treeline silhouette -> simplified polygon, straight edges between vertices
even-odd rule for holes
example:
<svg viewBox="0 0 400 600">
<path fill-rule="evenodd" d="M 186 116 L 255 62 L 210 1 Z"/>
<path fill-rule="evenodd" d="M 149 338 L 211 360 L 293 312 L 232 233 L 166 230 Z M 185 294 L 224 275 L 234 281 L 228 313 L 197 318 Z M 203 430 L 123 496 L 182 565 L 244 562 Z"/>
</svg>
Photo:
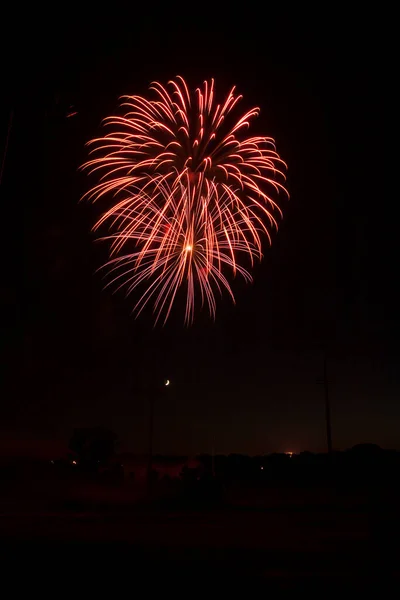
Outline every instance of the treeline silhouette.
<svg viewBox="0 0 400 600">
<path fill-rule="evenodd" d="M 302 452 L 298 454 L 288 453 L 275 453 L 259 456 L 232 453 L 228 455 L 216 455 L 202 454 L 194 457 L 157 455 L 153 457 L 153 475 L 155 481 L 178 479 L 196 485 L 198 481 L 217 480 L 223 485 L 238 484 L 266 486 L 293 486 L 298 487 L 322 485 L 334 482 L 349 487 L 372 484 L 399 487 L 398 476 L 400 468 L 400 452 L 395 450 L 385 450 L 374 444 L 358 444 L 348 450 L 323 453 Z M 118 452 L 120 448 L 116 434 L 107 428 L 94 427 L 74 430 L 66 455 L 49 460 L 36 460 L 31 457 L 2 457 L 0 464 L 0 480 L 9 479 L 25 474 L 34 477 L 36 472 L 46 473 L 46 477 L 65 475 L 69 477 L 90 478 L 98 481 L 135 482 L 145 478 L 148 461 L 148 456 L 124 452 Z"/>
<path fill-rule="evenodd" d="M 218 455 L 214 457 L 203 455 L 199 457 L 207 472 L 214 470 L 216 477 L 227 483 L 234 482 L 255 482 L 266 485 L 271 484 L 278 484 L 315 485 L 334 480 L 341 480 L 348 485 L 381 481 L 397 485 L 398 474 L 400 467 L 400 452 L 393 450 L 385 450 L 374 444 L 359 444 L 348 450 L 333 452 L 330 456 L 326 453 L 312 453 L 307 451 L 296 454 L 275 453 L 263 456 L 252 457 L 240 454 Z"/>
</svg>

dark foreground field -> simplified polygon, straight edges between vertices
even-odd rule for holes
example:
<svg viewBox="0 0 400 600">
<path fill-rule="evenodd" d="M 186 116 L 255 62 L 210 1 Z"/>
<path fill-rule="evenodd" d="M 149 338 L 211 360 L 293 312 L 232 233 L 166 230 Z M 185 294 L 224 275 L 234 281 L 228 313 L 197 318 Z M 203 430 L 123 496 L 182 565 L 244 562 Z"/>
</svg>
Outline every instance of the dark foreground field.
<svg viewBox="0 0 400 600">
<path fill-rule="evenodd" d="M 150 587 L 173 581 L 173 586 L 188 580 L 192 585 L 219 580 L 227 585 L 260 580 L 276 588 L 313 588 L 323 591 L 345 589 L 351 586 L 358 590 L 372 587 L 394 589 L 399 585 L 399 516 L 397 500 L 389 490 L 385 493 L 339 493 L 335 490 L 281 490 L 230 490 L 223 501 L 212 507 L 130 505 L 108 500 L 107 504 L 89 504 L 90 494 L 86 494 L 86 503 L 76 506 L 29 510 L 29 503 L 8 504 L 0 517 L 2 564 L 27 569 L 35 565 L 34 571 L 58 572 L 69 579 L 80 573 L 95 574 L 96 582 L 108 573 L 116 573 L 132 582 L 143 581 L 144 576 Z"/>
</svg>

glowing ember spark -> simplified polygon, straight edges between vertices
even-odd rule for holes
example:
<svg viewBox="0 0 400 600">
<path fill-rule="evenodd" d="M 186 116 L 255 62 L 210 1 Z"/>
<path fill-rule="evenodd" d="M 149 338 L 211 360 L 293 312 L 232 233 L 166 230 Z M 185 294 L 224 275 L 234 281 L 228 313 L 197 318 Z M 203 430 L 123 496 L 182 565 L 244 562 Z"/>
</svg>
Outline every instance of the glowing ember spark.
<svg viewBox="0 0 400 600">
<path fill-rule="evenodd" d="M 167 320 L 180 286 L 186 289 L 185 322 L 193 321 L 195 302 L 207 305 L 211 316 L 215 317 L 216 305 L 215 292 L 225 290 L 234 298 L 226 272 L 238 273 L 248 281 L 253 279 L 242 263 L 246 256 L 249 264 L 262 257 L 262 238 L 265 234 L 270 242 L 270 228 L 277 227 L 274 212 L 282 213 L 273 198 L 281 191 L 286 192 L 284 185 L 286 166 L 277 153 L 272 138 L 245 135 L 251 119 L 259 114 L 257 108 L 248 111 L 239 119 L 233 119 L 231 113 L 241 98 L 233 87 L 223 102 L 216 102 L 214 80 L 206 82 L 192 94 L 180 76 L 166 86 L 156 82 L 150 86 L 155 98 L 150 100 L 139 96 L 125 96 L 122 101 L 123 115 L 109 117 L 104 121 L 110 132 L 90 142 L 92 158 L 83 167 L 91 173 L 100 173 L 99 182 L 85 196 L 95 202 L 109 195 L 113 202 L 96 223 L 94 231 L 107 223 L 110 233 L 103 238 L 111 240 L 109 267 L 110 283 L 125 288 L 128 295 L 143 284 L 144 288 L 135 305 L 137 315 L 152 300 L 157 322 L 161 315 Z"/>
</svg>

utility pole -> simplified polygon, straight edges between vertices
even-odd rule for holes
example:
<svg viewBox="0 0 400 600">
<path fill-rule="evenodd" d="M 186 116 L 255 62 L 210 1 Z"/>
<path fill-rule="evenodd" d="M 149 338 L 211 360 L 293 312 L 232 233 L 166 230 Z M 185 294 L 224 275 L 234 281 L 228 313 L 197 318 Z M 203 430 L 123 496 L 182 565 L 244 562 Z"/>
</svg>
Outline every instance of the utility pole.
<svg viewBox="0 0 400 600">
<path fill-rule="evenodd" d="M 153 480 L 152 476 L 153 454 L 154 423 L 154 411 L 155 403 L 161 395 L 162 389 L 166 387 L 170 386 L 170 380 L 166 379 L 164 382 L 162 387 L 159 385 L 151 386 L 148 391 L 149 403 L 149 414 L 148 447 L 147 479 L 147 492 L 149 499 L 152 494 L 152 484 Z"/>
<path fill-rule="evenodd" d="M 1 185 L 3 177 L 4 170 L 7 154 L 10 136 L 13 122 L 14 112 L 12 109 L 10 112 L 7 133 L 5 143 L 0 169 L 0 185 Z"/>
<path fill-rule="evenodd" d="M 214 433 L 213 438 L 212 452 L 211 459 L 211 466 L 212 476 L 214 480 L 215 478 L 215 435 Z"/>
<path fill-rule="evenodd" d="M 332 443 L 331 420 L 331 410 L 330 403 L 329 386 L 327 370 L 327 356 L 325 351 L 324 356 L 324 372 L 323 379 L 325 398 L 325 405 L 326 427 L 327 443 L 328 455 L 331 456 L 332 454 Z"/>
<path fill-rule="evenodd" d="M 149 417 L 149 434 L 148 445 L 149 443 L 148 452 L 147 477 L 147 491 L 148 497 L 151 497 L 152 489 L 152 475 L 153 453 L 153 444 L 154 422 L 154 414 L 155 394 L 154 390 L 150 390 L 149 397 L 149 406 L 150 410 Z"/>
</svg>

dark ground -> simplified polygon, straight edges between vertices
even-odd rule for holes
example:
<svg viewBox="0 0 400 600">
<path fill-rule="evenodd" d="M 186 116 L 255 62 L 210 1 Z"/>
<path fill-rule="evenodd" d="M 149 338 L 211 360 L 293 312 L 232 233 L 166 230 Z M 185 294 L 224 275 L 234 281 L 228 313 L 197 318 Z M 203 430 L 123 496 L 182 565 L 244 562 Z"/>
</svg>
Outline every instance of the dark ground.
<svg viewBox="0 0 400 600">
<path fill-rule="evenodd" d="M 11 569 L 22 566 L 36 574 L 38 568 L 72 578 L 97 572 L 96 577 L 119 573 L 129 574 L 129 580 L 136 581 L 147 574 L 151 577 L 151 586 L 203 583 L 222 581 L 225 585 L 263 581 L 269 586 L 285 589 L 311 588 L 320 591 L 346 588 L 365 589 L 371 586 L 395 586 L 400 582 L 398 536 L 399 528 L 398 495 L 392 490 L 361 490 L 344 492 L 329 486 L 322 489 L 230 489 L 225 491 L 223 501 L 201 507 L 174 503 L 161 506 L 135 505 L 118 501 L 118 494 L 101 501 L 97 490 L 80 490 L 80 504 L 51 502 L 45 511 L 37 502 L 34 510 L 28 511 L 29 503 L 4 504 L 0 520 L 1 547 L 3 566 L 9 564 Z"/>
</svg>

